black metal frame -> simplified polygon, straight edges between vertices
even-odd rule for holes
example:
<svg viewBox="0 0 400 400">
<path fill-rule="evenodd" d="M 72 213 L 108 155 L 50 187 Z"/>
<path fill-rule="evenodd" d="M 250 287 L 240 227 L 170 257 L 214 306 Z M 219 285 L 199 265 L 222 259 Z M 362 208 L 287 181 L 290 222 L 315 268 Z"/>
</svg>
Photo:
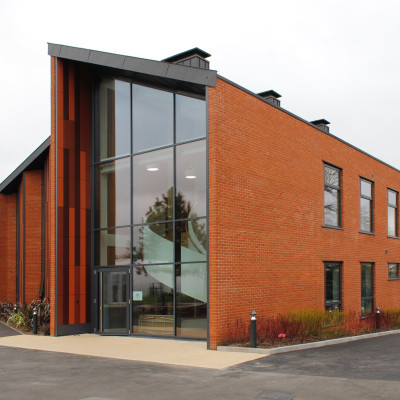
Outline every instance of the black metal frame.
<svg viewBox="0 0 400 400">
<path fill-rule="evenodd" d="M 324 206 L 324 225 L 322 226 L 337 229 L 341 229 L 342 227 L 342 204 L 341 206 L 342 200 L 342 188 L 341 190 L 342 182 L 342 169 L 339 167 L 329 163 L 323 161 L 324 165 L 324 194 L 327 187 L 338 191 L 338 225 L 331 225 L 326 223 L 325 218 L 325 203 Z M 338 171 L 339 185 L 340 186 L 338 186 L 325 182 L 325 169 L 326 167 L 337 170 Z"/>
<path fill-rule="evenodd" d="M 342 309 L 342 287 L 343 275 L 342 271 L 343 267 L 343 262 L 339 261 L 324 261 L 324 301 L 325 309 L 327 310 L 331 310 L 336 308 L 340 310 Z M 339 294 L 340 300 L 338 301 L 327 301 L 326 297 L 327 295 L 327 290 L 326 285 L 327 281 L 326 277 L 327 269 L 333 268 L 334 267 L 339 267 Z"/>
<path fill-rule="evenodd" d="M 96 125 L 98 98 L 97 86 L 100 76 L 94 77 L 92 92 L 92 133 L 91 144 L 92 150 L 91 175 L 91 207 L 95 211 L 96 166 L 130 157 L 131 178 L 130 183 L 131 200 L 133 196 L 133 158 L 137 155 L 149 153 L 167 148 L 173 148 L 173 158 L 174 194 L 176 186 L 176 147 L 182 145 L 202 141 L 206 142 L 206 216 L 193 218 L 185 218 L 175 219 L 176 212 L 175 207 L 175 194 L 173 198 L 173 219 L 143 224 L 133 224 L 133 201 L 130 205 L 130 225 L 124 225 L 112 227 L 95 227 L 95 217 L 93 211 L 91 217 L 91 228 L 92 282 L 92 318 L 94 331 L 99 330 L 100 335 L 114 335 L 102 332 L 99 317 L 100 296 L 99 291 L 99 273 L 106 271 L 116 271 L 120 269 L 129 269 L 129 302 L 128 311 L 129 315 L 127 319 L 129 335 L 134 333 L 130 330 L 133 325 L 133 304 L 132 299 L 133 281 L 133 267 L 138 266 L 143 266 L 147 264 L 134 263 L 131 251 L 130 258 L 130 264 L 125 266 L 101 266 L 95 265 L 95 235 L 102 230 L 122 228 L 130 228 L 130 239 L 133 244 L 134 227 L 164 223 L 172 223 L 174 243 L 176 236 L 176 222 L 187 221 L 204 220 L 206 224 L 207 238 L 207 257 L 205 261 L 190 262 L 193 264 L 206 264 L 207 272 L 207 339 L 209 328 L 209 282 L 208 278 L 209 272 L 208 231 L 209 227 L 208 210 L 208 107 L 208 87 L 205 87 L 205 96 L 156 86 L 143 83 L 139 80 L 135 80 L 110 74 L 101 76 L 103 78 L 117 79 L 130 83 L 130 117 L 131 121 L 130 128 L 131 132 L 130 149 L 130 154 L 109 158 L 99 161 L 95 159 L 95 145 Z M 133 114 L 132 110 L 133 88 L 135 84 L 169 92 L 173 94 L 173 143 L 153 149 L 136 152 L 133 151 Z M 206 101 L 206 136 L 176 143 L 176 95 L 182 95 Z M 176 260 L 176 253 L 174 250 L 174 261 L 169 263 L 157 263 L 161 265 L 172 265 L 174 277 L 174 295 L 173 300 L 174 322 L 174 337 L 176 337 L 176 271 L 177 265 L 186 264 Z M 147 336 L 149 335 L 135 333 L 135 336 Z"/>
<path fill-rule="evenodd" d="M 370 230 L 368 231 L 362 230 L 361 221 L 361 205 L 360 208 L 360 232 L 362 233 L 373 234 L 374 232 L 374 215 L 373 210 L 374 186 L 374 182 L 368 179 L 361 177 L 360 178 L 360 200 L 363 199 L 369 200 L 370 220 Z M 369 196 L 363 195 L 361 190 L 362 182 L 366 182 L 370 184 L 371 186 L 371 196 Z"/>
</svg>

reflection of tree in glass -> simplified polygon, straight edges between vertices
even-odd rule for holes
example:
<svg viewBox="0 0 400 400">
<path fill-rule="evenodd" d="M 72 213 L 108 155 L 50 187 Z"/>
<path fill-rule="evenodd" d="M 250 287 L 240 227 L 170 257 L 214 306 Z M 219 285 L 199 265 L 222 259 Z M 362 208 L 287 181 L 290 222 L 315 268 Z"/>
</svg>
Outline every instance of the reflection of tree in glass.
<svg viewBox="0 0 400 400">
<path fill-rule="evenodd" d="M 173 242 L 173 231 L 171 223 L 154 223 L 154 222 L 169 221 L 173 219 L 173 211 L 172 207 L 173 201 L 173 189 L 171 186 L 165 194 L 161 194 L 161 197 L 157 197 L 153 205 L 147 210 L 145 222 L 155 224 L 147 225 L 151 231 L 169 241 Z M 203 219 L 199 220 L 183 221 L 177 222 L 177 240 L 180 235 L 181 241 L 180 245 L 189 248 L 195 249 L 200 252 L 204 252 L 207 246 L 206 225 Z M 186 200 L 183 194 L 179 192 L 175 198 L 175 211 L 176 219 L 180 219 L 197 218 L 197 214 L 192 211 L 192 206 L 191 202 Z M 133 246 L 132 250 L 133 262 L 137 262 L 139 260 L 143 260 L 144 246 L 144 226 L 138 230 L 139 236 L 137 240 L 138 246 Z M 196 238 L 203 248 L 203 251 L 191 238 L 188 229 L 189 222 Z M 135 266 L 136 273 L 139 275 L 143 272 L 147 277 L 147 272 L 143 266 Z"/>
</svg>

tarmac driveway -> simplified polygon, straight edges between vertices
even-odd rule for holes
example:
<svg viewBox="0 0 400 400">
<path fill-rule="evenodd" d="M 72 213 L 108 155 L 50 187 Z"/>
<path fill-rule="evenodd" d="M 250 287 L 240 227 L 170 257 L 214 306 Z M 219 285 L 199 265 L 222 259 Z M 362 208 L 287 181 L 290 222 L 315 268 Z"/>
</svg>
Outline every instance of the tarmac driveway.
<svg viewBox="0 0 400 400">
<path fill-rule="evenodd" d="M 400 334 L 369 339 L 326 347 L 274 355 L 224 369 L 186 367 L 166 364 L 124 360 L 15 348 L 0 346 L 0 399 L 34 400 L 38 399 L 83 400 L 163 400 L 167 399 L 182 400 L 228 399 L 233 400 L 258 399 L 273 400 L 400 400 Z"/>
<path fill-rule="evenodd" d="M 4 323 L 0 321 L 0 337 L 4 337 L 11 336 L 19 335 L 21 334 Z"/>
</svg>

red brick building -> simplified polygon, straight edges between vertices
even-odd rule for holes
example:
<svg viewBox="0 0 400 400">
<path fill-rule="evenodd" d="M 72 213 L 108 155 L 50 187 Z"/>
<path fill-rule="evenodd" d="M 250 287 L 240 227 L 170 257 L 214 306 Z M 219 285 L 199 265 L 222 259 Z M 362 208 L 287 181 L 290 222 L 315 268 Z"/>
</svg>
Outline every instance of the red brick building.
<svg viewBox="0 0 400 400">
<path fill-rule="evenodd" d="M 228 337 L 230 323 L 248 318 L 252 309 L 265 316 L 296 310 L 333 308 L 368 313 L 378 306 L 386 309 L 400 307 L 400 246 L 398 238 L 398 193 L 400 189 L 400 172 L 329 133 L 327 120 L 308 122 L 282 108 L 277 92 L 252 93 L 210 70 L 206 52 L 196 49 L 169 58 L 161 62 L 50 44 L 52 91 L 52 129 L 50 138 L 0 185 L 1 227 L 0 301 L 27 302 L 47 296 L 52 304 L 51 334 L 58 335 L 80 332 L 99 332 L 103 334 L 135 334 L 206 338 L 213 350 Z"/>
</svg>

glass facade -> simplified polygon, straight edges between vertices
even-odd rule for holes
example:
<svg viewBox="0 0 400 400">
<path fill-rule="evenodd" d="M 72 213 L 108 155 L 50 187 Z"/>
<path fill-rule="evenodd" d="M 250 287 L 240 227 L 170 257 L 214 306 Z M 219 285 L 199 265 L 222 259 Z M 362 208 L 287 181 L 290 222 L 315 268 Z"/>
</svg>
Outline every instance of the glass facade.
<svg viewBox="0 0 400 400">
<path fill-rule="evenodd" d="M 206 127 L 206 100 L 113 79 L 101 79 L 96 93 L 94 187 L 95 214 L 94 221 L 94 268 L 99 274 L 98 284 L 99 296 L 99 329 L 103 332 L 124 332 L 124 325 L 118 328 L 116 324 L 127 325 L 127 332 L 151 335 L 160 335 L 207 338 L 207 228 Z M 121 303 L 125 303 L 128 310 L 126 319 Z M 119 270 L 112 276 L 112 269 Z M 127 296 L 119 295 L 127 290 Z M 129 278 L 124 278 L 127 271 Z"/>
</svg>

